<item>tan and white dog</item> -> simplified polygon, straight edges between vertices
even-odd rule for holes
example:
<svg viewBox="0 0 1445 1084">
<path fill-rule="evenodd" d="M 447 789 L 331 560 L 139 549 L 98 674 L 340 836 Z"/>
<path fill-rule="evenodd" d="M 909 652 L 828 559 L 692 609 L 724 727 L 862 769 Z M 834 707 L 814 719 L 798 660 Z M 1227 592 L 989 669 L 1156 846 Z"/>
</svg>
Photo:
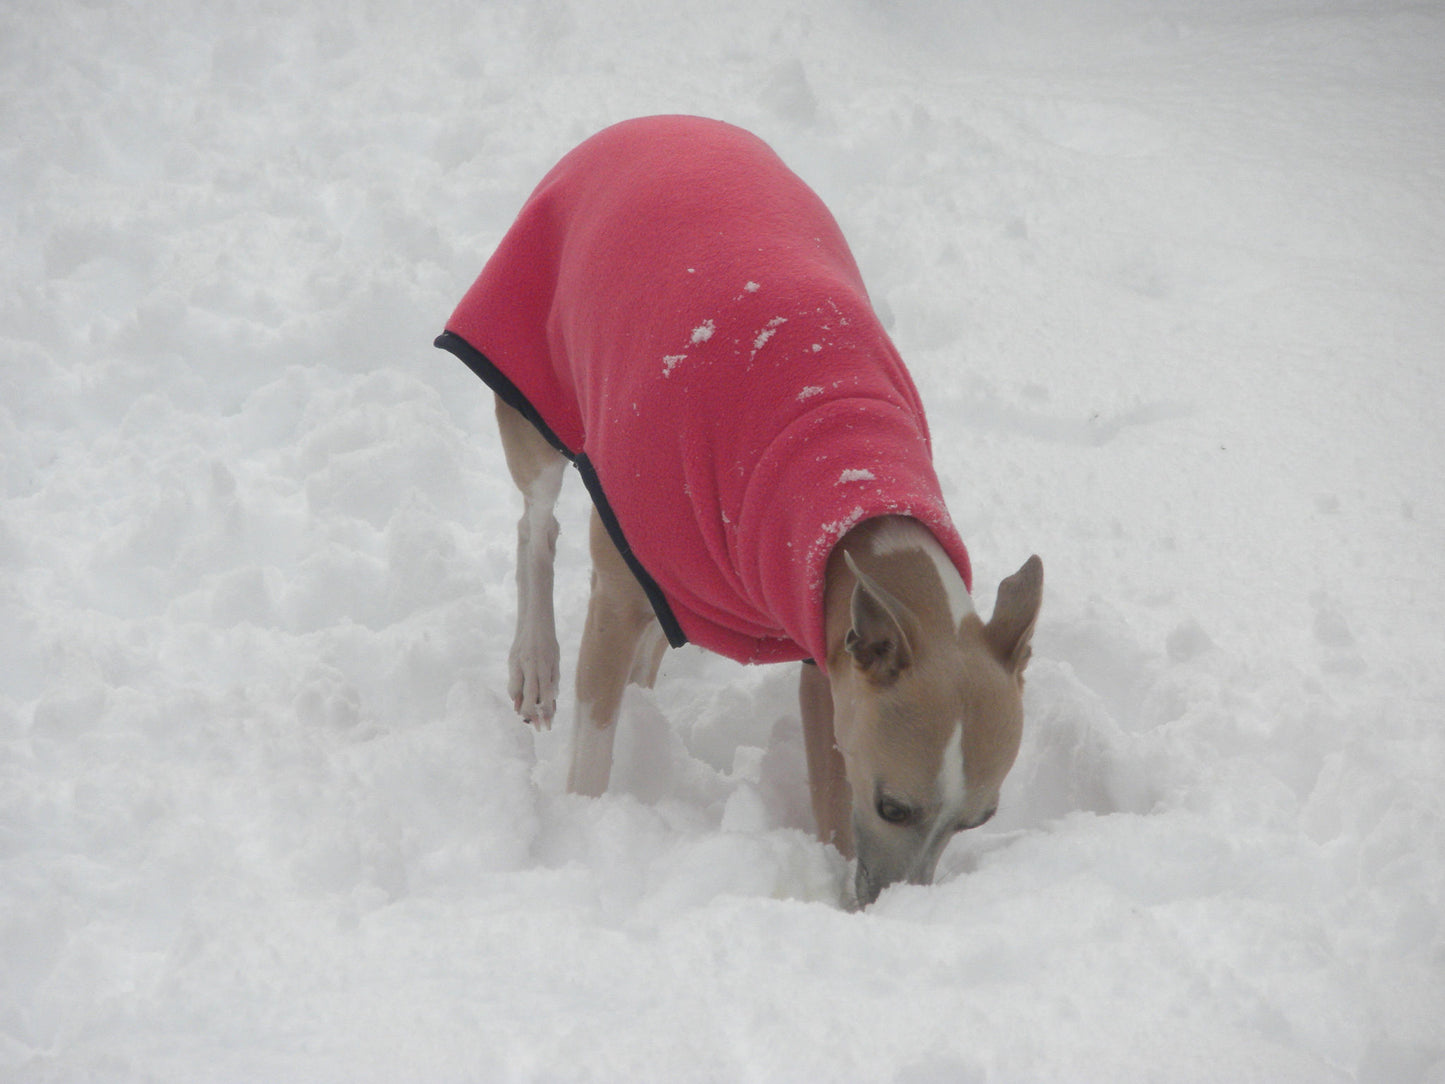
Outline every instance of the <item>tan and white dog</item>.
<svg viewBox="0 0 1445 1084">
<path fill-rule="evenodd" d="M 594 159 L 575 151 L 539 188 L 514 231 L 547 257 L 498 254 L 493 264 L 513 263 L 473 287 L 488 293 L 487 319 L 468 324 L 461 309 L 438 344 L 456 352 L 497 391 L 497 418 L 509 470 L 524 499 L 517 549 L 518 622 L 509 661 L 509 693 L 521 716 L 540 729 L 552 724 L 560 679 L 552 593 L 558 525 L 553 511 L 569 460 L 579 465 L 598 505 L 591 522 L 592 587 L 575 675 L 577 711 L 567 787 L 597 796 L 608 787 L 620 703 L 627 683 L 652 686 L 668 642 L 705 638 L 709 623 L 688 613 L 690 564 L 670 556 L 696 528 L 711 571 L 747 601 L 745 628 L 772 652 L 739 658 L 802 657 L 799 698 L 818 839 L 856 858 L 855 901 L 865 907 L 891 882 L 930 883 L 942 850 L 955 833 L 987 822 L 1021 744 L 1023 675 L 1042 595 L 1042 564 L 1036 555 L 1001 583 L 990 620 L 976 614 L 966 581 L 967 557 L 939 542 L 953 531 L 945 519 L 888 512 L 889 441 L 854 442 L 841 460 L 829 455 L 870 424 L 855 410 L 842 429 L 813 421 L 828 376 L 845 367 L 901 367 L 872 315 L 841 237 L 818 240 L 833 224 L 805 186 L 735 129 L 691 118 L 655 118 L 593 137 Z M 718 411 L 742 412 L 765 428 L 776 403 L 808 410 L 810 428 L 780 467 L 765 457 L 755 467 L 724 455 L 714 430 Z M 627 486 L 662 508 L 686 487 L 686 515 L 675 514 L 679 542 L 648 537 L 665 530 L 613 507 L 608 498 Z M 520 387 L 528 364 L 582 383 L 578 418 L 538 405 L 555 387 Z M 769 542 L 779 516 L 807 518 L 809 499 L 837 506 L 839 489 L 850 516 L 819 512 L 827 530 L 795 533 L 810 544 Z M 686 406 L 633 431 L 625 427 L 652 386 L 683 392 Z M 660 355 L 648 384 L 627 384 L 619 371 L 674 333 L 683 330 L 687 349 Z M 711 371 L 748 388 L 746 402 L 724 406 L 682 380 Z M 727 480 L 710 491 L 693 463 L 684 487 L 657 441 L 688 450 Z M 624 258 L 644 249 L 652 231 L 685 248 L 704 234 L 673 271 L 655 250 L 631 273 Z M 819 474 L 785 505 L 769 505 L 780 478 L 820 463 Z M 758 257 L 760 230 L 770 239 L 793 232 L 800 240 L 775 258 Z M 927 434 L 919 412 L 918 431 L 904 428 L 929 477 Z M 721 176 L 747 196 L 731 207 L 727 192 L 697 193 Z M 802 583 L 801 612 L 773 589 L 779 580 Z M 618 160 L 620 177 L 601 201 L 595 176 Z M 729 286 L 710 291 L 706 320 L 696 294 L 703 277 Z M 760 172 L 785 193 L 773 202 L 755 178 Z M 597 433 L 624 446 L 604 459 Z M 623 224 L 618 205 L 648 208 Z M 843 390 L 849 411 L 861 382 Z M 704 211 L 712 215 L 705 231 L 692 228 Z M 490 328 L 514 320 L 511 338 Z M 788 569 L 770 577 L 753 566 Z M 884 450 L 859 467 L 875 443 Z M 830 262 L 819 272 L 818 244 Z M 779 640 L 758 635 L 775 625 Z"/>
</svg>

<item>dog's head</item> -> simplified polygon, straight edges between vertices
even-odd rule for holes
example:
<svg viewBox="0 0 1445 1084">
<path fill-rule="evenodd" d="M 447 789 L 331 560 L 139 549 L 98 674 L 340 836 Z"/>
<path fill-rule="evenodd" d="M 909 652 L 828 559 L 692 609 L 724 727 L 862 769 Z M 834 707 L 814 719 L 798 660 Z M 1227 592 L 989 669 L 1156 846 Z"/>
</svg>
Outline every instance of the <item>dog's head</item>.
<svg viewBox="0 0 1445 1084">
<path fill-rule="evenodd" d="M 957 620 L 946 605 L 907 606 L 845 556 L 856 578 L 851 595 L 851 623 L 839 658 L 830 661 L 835 731 L 852 791 L 852 830 L 857 859 L 856 888 L 858 906 L 870 905 L 887 885 L 899 881 L 930 884 L 940 855 L 954 833 L 986 823 L 997 810 L 1000 788 L 1017 755 L 1021 740 L 1023 673 L 1042 596 L 1042 563 L 1035 555 L 1000 585 L 992 618 L 986 623 L 971 611 Z M 938 576 L 931 562 L 923 560 L 909 578 Z"/>
</svg>

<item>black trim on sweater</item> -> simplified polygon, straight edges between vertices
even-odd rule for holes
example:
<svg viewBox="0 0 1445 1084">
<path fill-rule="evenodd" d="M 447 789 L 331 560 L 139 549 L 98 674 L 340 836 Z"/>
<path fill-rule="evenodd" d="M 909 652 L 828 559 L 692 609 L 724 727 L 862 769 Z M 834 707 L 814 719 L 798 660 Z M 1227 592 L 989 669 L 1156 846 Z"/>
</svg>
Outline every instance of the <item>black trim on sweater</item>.
<svg viewBox="0 0 1445 1084">
<path fill-rule="evenodd" d="M 594 467 L 585 453 L 573 453 L 550 428 L 533 405 L 497 366 L 459 335 L 447 330 L 435 340 L 434 345 L 455 355 L 505 402 L 524 416 L 553 447 L 576 466 L 610 537 L 649 600 L 670 646 L 681 647 L 688 641 L 661 588 L 641 564 L 627 541 Z"/>
<path fill-rule="evenodd" d="M 607 532 L 648 598 L 670 646 L 676 648 L 688 643 L 687 638 L 671 609 L 663 591 L 637 558 L 626 539 L 619 522 L 605 494 L 599 477 L 589 458 L 584 453 L 576 456 L 574 462 L 591 497 Z"/>
<path fill-rule="evenodd" d="M 554 448 L 570 461 L 575 461 L 575 456 L 550 428 L 532 404 L 498 367 L 462 337 L 450 331 L 445 331 L 434 340 L 434 346 L 452 353 L 465 364 L 505 402 L 524 416 Z"/>
</svg>

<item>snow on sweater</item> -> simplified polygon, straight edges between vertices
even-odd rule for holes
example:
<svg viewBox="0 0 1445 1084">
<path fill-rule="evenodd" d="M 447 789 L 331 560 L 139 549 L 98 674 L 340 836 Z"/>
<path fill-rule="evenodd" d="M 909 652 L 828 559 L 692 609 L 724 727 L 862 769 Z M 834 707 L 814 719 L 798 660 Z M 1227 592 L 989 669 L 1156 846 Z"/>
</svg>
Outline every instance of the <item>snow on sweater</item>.
<svg viewBox="0 0 1445 1084">
<path fill-rule="evenodd" d="M 673 646 L 690 641 L 744 663 L 826 658 L 823 610 L 824 571 L 829 554 L 846 530 L 887 513 L 915 517 L 929 527 L 971 587 L 969 559 L 944 506 L 932 464 L 927 427 L 917 391 L 870 305 L 857 267 L 834 219 L 814 193 L 759 139 L 734 126 L 693 117 L 650 117 L 617 124 L 580 144 L 543 179 L 436 342 L 457 355 L 578 466 L 611 534 L 646 590 Z"/>
</svg>

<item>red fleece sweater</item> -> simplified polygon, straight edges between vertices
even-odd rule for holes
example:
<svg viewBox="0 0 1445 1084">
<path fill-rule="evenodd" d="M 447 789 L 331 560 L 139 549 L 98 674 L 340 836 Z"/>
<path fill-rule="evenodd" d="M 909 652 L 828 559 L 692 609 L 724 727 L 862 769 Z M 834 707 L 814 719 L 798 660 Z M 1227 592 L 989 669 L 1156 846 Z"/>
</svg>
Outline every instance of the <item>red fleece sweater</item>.
<svg viewBox="0 0 1445 1084">
<path fill-rule="evenodd" d="M 945 508 L 931 461 L 927 424 L 916 389 L 878 320 L 839 228 L 818 197 L 759 139 L 728 124 L 691 117 L 652 117 L 620 123 L 581 143 L 543 179 L 439 338 L 578 465 L 610 531 L 650 597 L 673 646 L 688 640 L 742 662 L 826 659 L 822 588 L 827 557 L 841 536 L 859 521 L 887 514 L 912 515 L 931 529 L 971 587 L 969 559 Z"/>
</svg>

